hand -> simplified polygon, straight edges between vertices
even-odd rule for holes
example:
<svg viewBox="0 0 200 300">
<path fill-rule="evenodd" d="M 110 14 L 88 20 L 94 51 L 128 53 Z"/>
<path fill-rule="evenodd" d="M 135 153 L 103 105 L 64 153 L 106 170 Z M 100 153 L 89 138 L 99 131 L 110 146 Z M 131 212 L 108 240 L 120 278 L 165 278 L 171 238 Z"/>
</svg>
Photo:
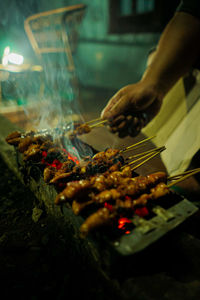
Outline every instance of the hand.
<svg viewBox="0 0 200 300">
<path fill-rule="evenodd" d="M 144 126 L 148 123 L 148 120 L 146 114 L 139 113 L 134 115 L 120 115 L 117 117 L 108 122 L 109 128 L 109 130 L 113 133 L 117 133 L 120 138 L 122 138 L 128 136 L 134 137 L 139 134 L 139 133 Z"/>
<path fill-rule="evenodd" d="M 111 98 L 101 114 L 102 119 L 112 119 L 122 114 L 133 114 L 137 112 L 144 112 L 153 116 L 157 114 L 160 109 L 162 101 L 162 94 L 157 89 L 152 86 L 150 86 L 142 81 L 126 86 L 121 89 Z"/>
<path fill-rule="evenodd" d="M 163 95 L 157 88 L 152 86 L 143 81 L 138 82 L 138 83 L 126 86 L 118 91 L 110 100 L 107 105 L 102 112 L 101 117 L 110 121 L 111 131 L 113 132 L 117 132 L 121 135 L 129 135 L 133 136 L 137 135 L 140 131 L 147 123 L 147 119 L 149 121 L 159 112 L 162 102 Z M 120 134 L 122 131 L 122 127 L 124 133 Z M 132 116 L 132 120 L 131 122 L 130 116 Z M 144 118 L 144 115 L 148 117 Z"/>
</svg>

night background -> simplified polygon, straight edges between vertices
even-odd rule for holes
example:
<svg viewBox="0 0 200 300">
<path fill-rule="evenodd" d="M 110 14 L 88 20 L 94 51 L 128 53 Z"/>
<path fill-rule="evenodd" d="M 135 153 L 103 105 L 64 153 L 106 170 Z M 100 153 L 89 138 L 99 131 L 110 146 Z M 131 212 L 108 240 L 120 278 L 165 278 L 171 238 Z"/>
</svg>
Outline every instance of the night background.
<svg viewBox="0 0 200 300">
<path fill-rule="evenodd" d="M 0 140 L 14 126 L 23 130 L 51 128 L 70 121 L 89 120 L 97 118 L 111 96 L 118 90 L 124 86 L 138 81 L 144 72 L 149 52 L 155 48 L 163 29 L 174 13 L 180 1 L 138 0 L 87 0 L 83 1 L 63 0 L 11 0 L 1 2 L 0 19 L 0 114 L 2 114 Z M 85 299 L 110 300 L 114 299 L 125 300 L 194 300 L 199 299 L 200 291 L 200 267 L 199 252 L 200 248 L 199 213 L 191 220 L 187 221 L 171 234 L 143 253 L 123 258 L 116 256 L 102 243 L 89 238 L 84 241 L 78 239 L 74 230 L 69 231 L 71 224 L 66 224 L 62 218 L 49 214 L 44 203 L 26 187 L 18 179 L 8 167 L 13 159 L 12 152 L 7 144 L 8 150 L 2 147 L 2 153 L 7 152 L 7 157 L 0 156 L 0 299 L 9 299 L 16 297 L 27 300 L 52 299 L 61 300 L 74 298 Z M 67 18 L 62 28 L 60 20 L 53 17 L 46 18 L 44 29 L 38 20 L 27 19 L 34 15 L 78 4 L 86 5 L 78 22 L 69 23 Z M 92 132 L 90 140 L 99 151 L 112 146 L 120 149 L 144 137 L 120 139 L 100 127 L 98 134 Z M 59 48 L 67 46 L 63 37 L 55 41 L 58 32 L 64 31 L 69 38 L 67 51 L 56 51 L 38 54 L 25 29 L 25 22 L 29 20 L 35 35 L 39 37 L 44 49 L 51 44 Z M 182 185 L 176 189 L 195 202 L 200 193 L 196 180 L 194 186 Z M 24 56 L 22 65 L 2 62 L 4 58 L 9 56 L 5 53 L 9 46 L 9 52 Z M 154 171 L 164 167 L 159 158 L 151 168 Z M 189 77 L 188 86 L 193 83 Z M 51 196 L 47 185 L 43 184 Z M 70 60 L 68 51 L 73 55 Z M 23 175 L 28 183 L 27 174 Z M 149 164 L 143 168 L 147 171 Z M 87 249 L 94 249 L 90 253 Z"/>
</svg>

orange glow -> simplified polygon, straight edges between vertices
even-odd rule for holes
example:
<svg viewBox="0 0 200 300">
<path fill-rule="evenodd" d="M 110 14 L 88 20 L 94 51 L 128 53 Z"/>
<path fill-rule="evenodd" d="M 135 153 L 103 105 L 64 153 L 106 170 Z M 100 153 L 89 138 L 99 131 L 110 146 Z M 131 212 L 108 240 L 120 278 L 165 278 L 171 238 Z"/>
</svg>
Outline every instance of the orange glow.
<svg viewBox="0 0 200 300">
<path fill-rule="evenodd" d="M 71 161 L 75 162 L 78 166 L 79 162 L 78 158 L 74 155 L 70 154 L 66 149 L 62 149 L 63 152 L 68 155 L 68 159 L 73 160 Z M 71 147 L 75 150 L 76 150 L 75 147 Z"/>
<path fill-rule="evenodd" d="M 149 213 L 148 209 L 146 207 L 143 207 L 135 209 L 134 213 L 139 216 L 142 217 L 144 217 L 148 215 Z"/>
<path fill-rule="evenodd" d="M 125 217 L 123 217 L 119 219 L 118 222 L 118 228 L 121 229 L 125 229 L 126 224 L 129 224 L 133 222 L 129 219 Z"/>
</svg>

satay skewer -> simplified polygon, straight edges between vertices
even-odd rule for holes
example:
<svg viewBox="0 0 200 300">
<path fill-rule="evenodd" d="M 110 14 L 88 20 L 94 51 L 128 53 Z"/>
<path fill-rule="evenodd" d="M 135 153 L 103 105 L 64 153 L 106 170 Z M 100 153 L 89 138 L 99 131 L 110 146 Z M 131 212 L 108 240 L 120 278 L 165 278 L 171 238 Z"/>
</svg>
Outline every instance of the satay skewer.
<svg viewBox="0 0 200 300">
<path fill-rule="evenodd" d="M 164 149 L 162 151 L 158 151 L 150 156 L 148 157 L 143 161 L 137 165 L 132 167 L 131 169 L 132 171 L 138 168 L 148 161 L 150 160 L 162 152 Z"/>
<path fill-rule="evenodd" d="M 85 123 L 89 125 L 89 124 L 94 123 L 101 120 L 100 116 L 99 118 L 94 119 L 86 122 Z"/>
<path fill-rule="evenodd" d="M 106 123 L 107 122 L 109 121 L 107 120 L 103 120 L 95 124 L 91 125 L 89 125 L 91 129 L 92 128 L 97 127 Z"/>
<path fill-rule="evenodd" d="M 130 162 L 124 166 L 123 165 L 122 169 L 126 167 L 127 165 L 130 166 L 136 163 L 141 160 L 145 159 L 142 163 L 137 166 L 139 166 L 144 163 L 158 154 L 159 154 L 164 150 L 166 149 L 164 145 L 163 147 L 157 148 L 136 159 Z M 147 159 L 144 158 L 148 157 L 147 158 Z"/>
<path fill-rule="evenodd" d="M 143 155 L 157 151 L 163 150 L 165 149 L 162 149 L 166 147 L 164 146 L 160 147 L 157 147 L 143 152 L 135 154 L 126 158 L 126 160 L 130 160 L 137 157 L 143 156 Z"/>
<path fill-rule="evenodd" d="M 166 183 L 162 182 L 158 183 L 155 187 L 151 188 L 149 193 L 145 193 L 141 195 L 136 199 L 132 201 L 127 202 L 127 200 L 123 201 L 122 202 L 119 198 L 116 202 L 117 206 L 120 208 L 133 209 L 138 206 L 146 206 L 149 201 L 154 201 L 170 193 L 170 187 L 188 178 L 193 175 L 197 174 L 200 170 L 200 169 L 196 169 L 195 171 L 191 172 L 171 183 L 167 185 Z M 92 231 L 103 226 L 111 224 L 114 219 L 118 217 L 117 208 L 114 207 L 114 209 L 110 210 L 108 208 L 104 207 L 98 210 L 87 218 L 81 226 L 80 229 L 80 233 L 81 237 L 85 237 Z"/>
<path fill-rule="evenodd" d="M 142 141 L 136 143 L 124 148 L 125 149 L 120 150 L 120 153 L 124 152 L 122 153 L 124 153 L 128 151 L 129 151 L 133 150 L 131 149 L 134 148 L 139 145 L 146 142 L 147 141 L 148 141 L 156 137 L 155 135 L 153 136 L 152 136 L 142 140 Z"/>
<path fill-rule="evenodd" d="M 167 185 L 169 188 L 176 184 L 181 182 L 182 181 L 183 181 L 188 178 L 200 172 L 200 168 L 196 168 L 198 169 L 195 169 L 189 173 L 180 178 L 176 179 L 178 180 L 173 181 Z M 168 179 L 170 178 L 169 176 Z"/>
<path fill-rule="evenodd" d="M 196 169 L 189 170 L 178 174 L 173 175 L 168 177 L 169 180 L 175 180 L 180 178 L 181 177 L 182 179 L 182 176 L 192 173 L 195 171 L 196 171 L 200 170 L 200 168 L 196 168 Z"/>
</svg>

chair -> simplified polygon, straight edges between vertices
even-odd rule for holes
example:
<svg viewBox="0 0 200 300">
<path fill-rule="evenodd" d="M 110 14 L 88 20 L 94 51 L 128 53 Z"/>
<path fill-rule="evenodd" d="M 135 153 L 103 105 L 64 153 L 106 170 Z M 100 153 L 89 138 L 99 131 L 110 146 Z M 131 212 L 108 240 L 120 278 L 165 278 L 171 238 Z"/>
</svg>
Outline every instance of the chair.
<svg viewBox="0 0 200 300">
<path fill-rule="evenodd" d="M 75 71 L 75 67 L 73 57 L 77 44 L 78 28 L 85 12 L 86 6 L 83 4 L 76 4 L 78 5 L 69 6 L 48 11 L 39 13 L 28 17 L 24 23 L 24 28 L 34 51 L 42 67 L 45 74 L 43 74 L 43 80 L 50 90 L 54 87 L 54 91 L 58 89 L 58 85 L 62 87 L 65 83 L 60 79 L 58 71 L 64 77 L 68 74 L 70 83 L 76 90 L 77 86 L 77 79 Z M 40 86 L 44 89 L 44 88 L 44 84 Z"/>
</svg>

